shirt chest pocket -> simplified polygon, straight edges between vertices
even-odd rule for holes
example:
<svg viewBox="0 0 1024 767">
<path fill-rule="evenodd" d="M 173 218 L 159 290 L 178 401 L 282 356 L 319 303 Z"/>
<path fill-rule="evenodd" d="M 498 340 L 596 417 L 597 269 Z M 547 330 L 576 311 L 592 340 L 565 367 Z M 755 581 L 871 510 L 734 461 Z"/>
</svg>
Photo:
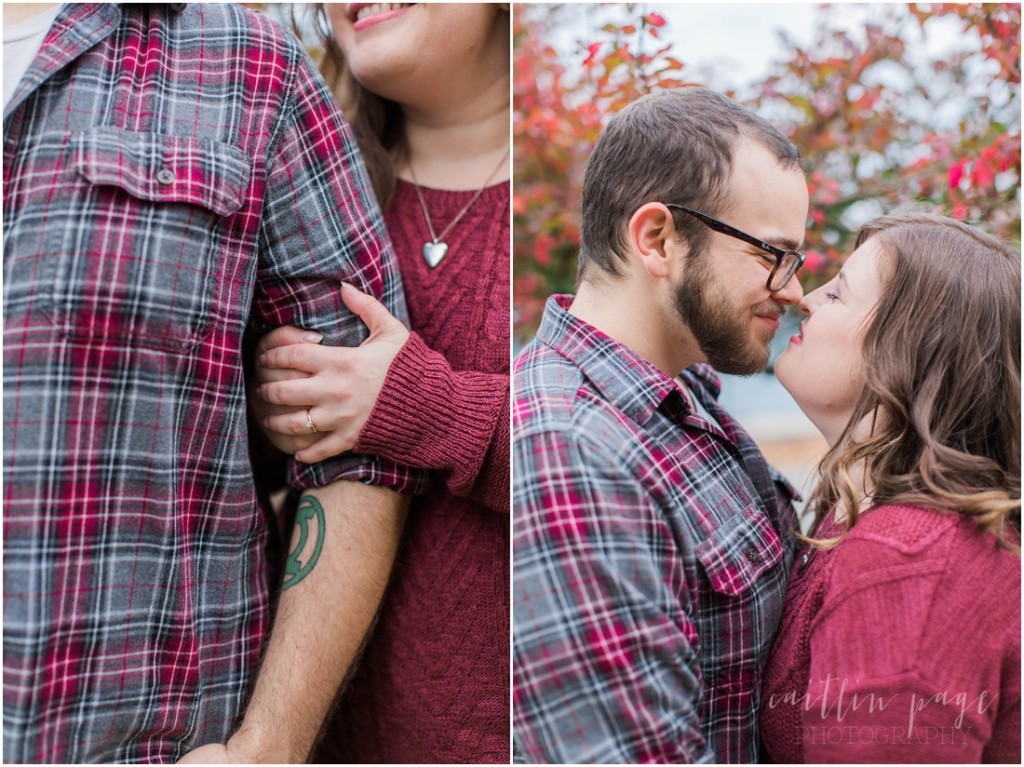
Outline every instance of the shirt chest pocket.
<svg viewBox="0 0 1024 767">
<path fill-rule="evenodd" d="M 54 310 L 69 336 L 85 336 L 94 341 L 117 341 L 170 350 L 190 349 L 203 336 L 211 320 L 211 304 L 217 288 L 219 255 L 225 250 L 226 219 L 241 208 L 251 168 L 244 154 L 234 146 L 196 138 L 133 132 L 104 127 L 92 129 L 72 137 L 71 168 L 84 182 L 80 222 L 68 224 L 76 233 L 54 281 Z"/>
<path fill-rule="evenodd" d="M 733 515 L 695 548 L 696 556 L 711 593 L 698 608 L 698 621 L 704 623 L 702 635 L 711 645 L 707 647 L 705 673 L 710 677 L 732 670 L 731 665 L 736 663 L 756 665 L 767 650 L 781 616 L 786 584 L 783 547 L 778 535 L 768 519 L 759 511 L 749 510 Z"/>
<path fill-rule="evenodd" d="M 775 567 L 781 562 L 783 555 L 782 545 L 777 534 L 765 516 L 757 511 L 748 514 L 736 514 L 696 547 L 696 554 L 712 590 L 721 595 L 737 597 L 756 587 L 763 574 Z"/>
</svg>

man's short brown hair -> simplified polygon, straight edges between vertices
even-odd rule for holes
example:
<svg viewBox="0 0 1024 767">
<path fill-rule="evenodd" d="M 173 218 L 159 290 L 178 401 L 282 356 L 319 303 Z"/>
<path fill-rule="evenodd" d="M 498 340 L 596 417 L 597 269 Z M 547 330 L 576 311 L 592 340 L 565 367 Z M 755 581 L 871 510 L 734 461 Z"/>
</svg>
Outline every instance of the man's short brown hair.
<svg viewBox="0 0 1024 767">
<path fill-rule="evenodd" d="M 783 168 L 800 168 L 800 152 L 783 133 L 758 116 L 716 92 L 701 88 L 683 88 L 655 93 L 640 98 L 610 119 L 587 163 L 583 184 L 581 240 L 578 281 L 582 281 L 595 269 L 614 276 L 620 275 L 620 264 L 626 257 L 626 224 L 639 206 L 652 201 L 670 202 L 695 208 L 712 216 L 719 212 L 727 199 L 727 183 L 731 175 L 734 148 L 740 135 L 752 138 L 774 153 Z M 699 253 L 708 235 L 702 224 L 682 214 L 674 220 L 690 246 L 691 253 Z"/>
</svg>

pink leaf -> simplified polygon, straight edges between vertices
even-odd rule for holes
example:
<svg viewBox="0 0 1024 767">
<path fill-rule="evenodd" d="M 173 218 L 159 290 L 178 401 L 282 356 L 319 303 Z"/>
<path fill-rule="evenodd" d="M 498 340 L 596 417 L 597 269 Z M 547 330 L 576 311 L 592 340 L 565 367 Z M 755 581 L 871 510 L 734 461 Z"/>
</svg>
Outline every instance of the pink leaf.
<svg viewBox="0 0 1024 767">
<path fill-rule="evenodd" d="M 963 176 L 964 171 L 963 167 L 963 163 L 958 163 L 951 166 L 948 171 L 948 179 L 949 189 L 954 189 L 958 188 Z"/>
</svg>

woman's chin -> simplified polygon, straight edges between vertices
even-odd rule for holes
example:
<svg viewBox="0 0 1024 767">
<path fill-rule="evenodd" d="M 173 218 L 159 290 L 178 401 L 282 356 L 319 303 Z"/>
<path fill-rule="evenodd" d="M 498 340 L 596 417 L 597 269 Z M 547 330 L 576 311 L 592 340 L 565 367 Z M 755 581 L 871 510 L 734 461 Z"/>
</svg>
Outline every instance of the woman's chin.
<svg viewBox="0 0 1024 767">
<path fill-rule="evenodd" d="M 775 376 L 779 382 L 788 393 L 796 399 L 795 395 L 791 388 L 792 379 L 790 374 L 792 361 L 789 347 L 776 359 L 773 367 L 773 371 Z"/>
<path fill-rule="evenodd" d="M 801 378 L 798 371 L 794 369 L 792 356 L 788 350 L 780 355 L 774 364 L 774 373 L 778 381 L 806 416 L 820 429 L 815 419 L 816 410 L 812 398 L 808 397 L 808 392 L 806 386 L 801 386 Z"/>
</svg>

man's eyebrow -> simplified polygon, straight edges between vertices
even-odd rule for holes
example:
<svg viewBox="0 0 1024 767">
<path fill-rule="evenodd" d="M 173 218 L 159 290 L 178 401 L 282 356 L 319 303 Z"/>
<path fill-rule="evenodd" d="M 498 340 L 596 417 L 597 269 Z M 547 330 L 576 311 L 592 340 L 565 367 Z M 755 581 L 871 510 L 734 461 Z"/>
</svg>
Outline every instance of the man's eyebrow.
<svg viewBox="0 0 1024 767">
<path fill-rule="evenodd" d="M 784 237 L 771 237 L 764 240 L 766 242 L 782 249 L 789 250 L 798 250 L 800 244 L 794 240 Z"/>
</svg>

